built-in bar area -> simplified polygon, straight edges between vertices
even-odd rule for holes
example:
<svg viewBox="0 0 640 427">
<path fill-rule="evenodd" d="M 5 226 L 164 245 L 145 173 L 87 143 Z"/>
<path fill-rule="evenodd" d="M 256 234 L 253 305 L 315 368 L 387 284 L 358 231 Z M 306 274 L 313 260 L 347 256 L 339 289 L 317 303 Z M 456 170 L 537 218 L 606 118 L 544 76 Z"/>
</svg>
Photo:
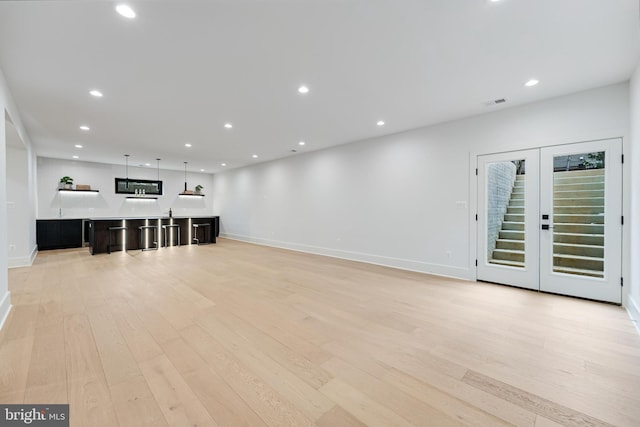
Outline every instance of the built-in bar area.
<svg viewBox="0 0 640 427">
<path fill-rule="evenodd" d="M 37 239 L 39 250 L 87 247 L 92 255 L 119 251 L 142 250 L 156 250 L 167 247 L 187 245 L 202 245 L 216 243 L 216 239 L 219 234 L 219 216 L 163 217 L 151 216 L 134 218 L 126 217 L 75 219 L 37 220 Z"/>
<path fill-rule="evenodd" d="M 206 217 L 158 217 L 136 218 L 98 218 L 89 220 L 89 248 L 92 255 L 103 253 L 111 253 L 117 251 L 140 250 L 155 250 L 165 247 L 196 244 L 198 245 L 215 243 L 219 228 L 219 217 L 214 216 Z"/>
</svg>

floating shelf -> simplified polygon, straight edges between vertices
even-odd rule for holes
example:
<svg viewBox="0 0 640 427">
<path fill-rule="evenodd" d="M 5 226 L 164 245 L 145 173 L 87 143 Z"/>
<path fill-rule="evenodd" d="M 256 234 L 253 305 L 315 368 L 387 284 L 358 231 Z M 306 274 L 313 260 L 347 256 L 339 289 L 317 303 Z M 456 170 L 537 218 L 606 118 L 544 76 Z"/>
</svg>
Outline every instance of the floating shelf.
<svg viewBox="0 0 640 427">
<path fill-rule="evenodd" d="M 96 192 L 96 193 L 100 191 L 98 190 L 86 190 L 68 189 L 58 189 L 59 192 Z"/>
<path fill-rule="evenodd" d="M 206 196 L 204 194 L 186 193 L 180 193 L 177 195 L 182 196 L 189 196 L 198 197 L 202 197 Z"/>
<path fill-rule="evenodd" d="M 145 196 L 127 196 L 126 199 L 142 199 L 153 200 L 157 200 L 158 198 L 159 197 Z"/>
</svg>

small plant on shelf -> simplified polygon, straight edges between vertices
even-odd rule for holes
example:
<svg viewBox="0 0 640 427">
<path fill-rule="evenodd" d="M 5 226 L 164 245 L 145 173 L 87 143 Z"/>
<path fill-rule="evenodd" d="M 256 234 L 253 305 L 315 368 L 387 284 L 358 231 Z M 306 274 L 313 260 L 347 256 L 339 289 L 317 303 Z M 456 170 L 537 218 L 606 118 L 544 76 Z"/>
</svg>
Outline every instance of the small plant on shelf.
<svg viewBox="0 0 640 427">
<path fill-rule="evenodd" d="M 60 182 L 61 188 L 68 189 L 72 189 L 73 182 L 73 178 L 72 178 L 68 176 L 63 176 L 60 180 Z"/>
<path fill-rule="evenodd" d="M 201 185 L 196 185 L 195 188 L 195 192 L 196 194 L 200 194 L 201 191 L 204 187 Z"/>
</svg>

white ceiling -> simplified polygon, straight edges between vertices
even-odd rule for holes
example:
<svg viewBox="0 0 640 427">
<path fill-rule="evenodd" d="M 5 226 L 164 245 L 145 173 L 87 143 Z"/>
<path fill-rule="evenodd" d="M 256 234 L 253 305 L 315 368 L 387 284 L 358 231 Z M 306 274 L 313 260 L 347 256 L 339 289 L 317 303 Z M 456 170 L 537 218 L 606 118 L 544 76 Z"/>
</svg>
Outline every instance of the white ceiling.
<svg viewBox="0 0 640 427">
<path fill-rule="evenodd" d="M 190 170 L 220 171 L 222 161 L 230 168 L 300 153 L 477 114 L 627 80 L 639 58 L 638 0 L 331 0 L 161 0 L 128 2 L 139 15 L 131 21 L 114 12 L 115 1 L 76 1 L 0 1 L 0 64 L 38 155 L 61 158 L 79 155 L 81 160 L 124 163 L 123 154 L 131 154 L 131 165 L 152 163 L 160 156 L 162 168 L 182 169 L 186 160 Z M 507 104 L 487 107 L 487 101 L 506 97 Z M 105 93 L 101 100 L 88 95 L 95 87 Z M 523 84 L 532 77 L 541 83 L 528 89 Z M 303 96 L 296 91 L 304 83 L 311 91 Z M 83 123 L 92 127 L 88 133 L 78 129 Z M 232 122 L 233 130 L 224 129 L 224 122 Z M 387 123 L 382 128 L 375 125 L 380 118 Z"/>
</svg>

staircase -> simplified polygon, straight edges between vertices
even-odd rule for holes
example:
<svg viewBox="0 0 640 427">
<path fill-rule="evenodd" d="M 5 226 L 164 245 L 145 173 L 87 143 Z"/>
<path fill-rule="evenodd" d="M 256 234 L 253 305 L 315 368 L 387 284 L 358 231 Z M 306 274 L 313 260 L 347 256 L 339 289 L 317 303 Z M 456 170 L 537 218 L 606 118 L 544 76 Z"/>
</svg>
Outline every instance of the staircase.
<svg viewBox="0 0 640 427">
<path fill-rule="evenodd" d="M 603 278 L 604 266 L 604 168 L 572 171 L 554 172 L 553 272 Z M 517 267 L 524 267 L 525 255 L 524 203 L 525 175 L 517 175 L 495 248 L 489 263 Z"/>
<path fill-rule="evenodd" d="M 516 175 L 511 195 L 495 247 L 489 262 L 495 264 L 518 267 L 524 267 L 525 229 L 524 217 L 525 187 L 525 175 Z"/>
<path fill-rule="evenodd" d="M 556 272 L 603 278 L 604 271 L 604 169 L 589 169 L 554 173 L 554 227 L 553 231 L 554 243 L 553 271 Z"/>
</svg>

